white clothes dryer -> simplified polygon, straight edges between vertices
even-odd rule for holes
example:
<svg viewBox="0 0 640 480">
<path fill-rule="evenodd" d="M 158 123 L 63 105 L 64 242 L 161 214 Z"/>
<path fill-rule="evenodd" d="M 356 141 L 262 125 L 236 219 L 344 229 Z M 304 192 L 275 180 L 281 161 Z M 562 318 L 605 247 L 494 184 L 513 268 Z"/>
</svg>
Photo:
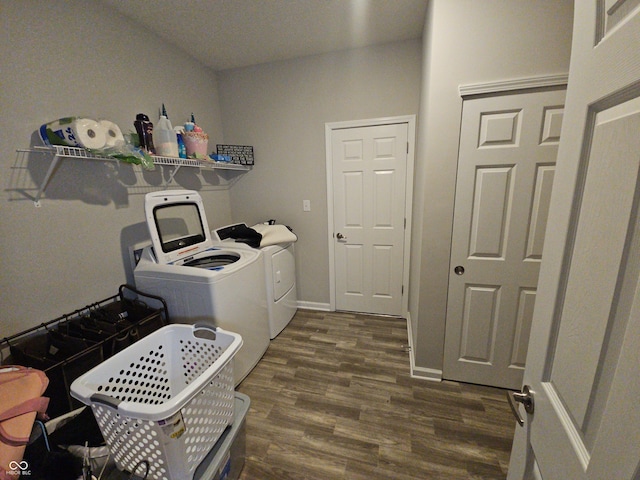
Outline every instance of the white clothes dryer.
<svg viewBox="0 0 640 480">
<path fill-rule="evenodd" d="M 243 346 L 234 357 L 234 381 L 237 386 L 256 365 L 269 346 L 270 336 L 264 277 L 264 261 L 262 252 L 242 244 L 214 245 L 207 223 L 201 198 L 197 192 L 182 190 L 171 190 L 147 194 L 145 200 L 145 212 L 153 245 L 145 247 L 134 271 L 135 284 L 140 290 L 163 297 L 167 303 L 170 318 L 173 323 L 208 324 L 238 333 L 242 336 Z"/>
<path fill-rule="evenodd" d="M 297 240 L 297 236 L 283 225 L 271 225 L 257 224 L 250 228 L 262 236 L 259 246 L 253 247 L 257 251 L 261 251 L 264 255 L 266 298 L 269 322 L 270 339 L 276 338 L 289 323 L 297 311 L 297 296 L 295 258 L 294 244 Z M 247 227 L 245 223 L 240 223 L 218 228 L 213 233 L 215 243 L 224 247 L 243 244 L 236 241 L 235 231 L 246 231 Z"/>
</svg>

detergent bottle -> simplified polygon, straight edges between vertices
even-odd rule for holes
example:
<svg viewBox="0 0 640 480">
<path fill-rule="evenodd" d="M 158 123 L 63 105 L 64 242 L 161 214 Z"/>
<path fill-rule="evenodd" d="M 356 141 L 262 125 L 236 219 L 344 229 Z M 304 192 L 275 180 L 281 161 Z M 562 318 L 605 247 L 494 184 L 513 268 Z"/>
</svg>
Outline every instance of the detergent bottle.
<svg viewBox="0 0 640 480">
<path fill-rule="evenodd" d="M 160 116 L 154 132 L 154 142 L 156 154 L 160 156 L 173 157 L 178 158 L 179 156 L 177 137 L 175 132 L 167 116 L 167 115 L 164 103 L 162 106 L 162 113 Z"/>
</svg>

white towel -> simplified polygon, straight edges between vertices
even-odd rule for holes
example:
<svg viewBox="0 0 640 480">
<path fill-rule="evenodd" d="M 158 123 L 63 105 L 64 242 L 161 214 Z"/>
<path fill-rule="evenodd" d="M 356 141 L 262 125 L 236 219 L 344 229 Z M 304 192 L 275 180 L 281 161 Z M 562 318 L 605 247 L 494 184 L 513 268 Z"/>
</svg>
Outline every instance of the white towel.
<svg viewBox="0 0 640 480">
<path fill-rule="evenodd" d="M 262 235 L 260 246 L 261 248 L 267 246 L 277 244 L 292 243 L 297 241 L 297 236 L 284 225 L 277 225 L 257 224 L 250 228 L 252 228 Z"/>
</svg>

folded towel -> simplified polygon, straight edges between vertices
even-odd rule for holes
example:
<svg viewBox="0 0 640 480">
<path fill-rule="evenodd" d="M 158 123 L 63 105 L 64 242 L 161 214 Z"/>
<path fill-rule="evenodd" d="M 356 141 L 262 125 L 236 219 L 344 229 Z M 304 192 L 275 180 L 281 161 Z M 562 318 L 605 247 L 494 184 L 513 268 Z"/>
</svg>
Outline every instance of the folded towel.
<svg viewBox="0 0 640 480">
<path fill-rule="evenodd" d="M 270 245 L 279 244 L 292 243 L 297 241 L 297 235 L 290 230 L 287 226 L 283 225 L 256 224 L 251 228 L 262 235 L 260 243 L 260 248 L 265 247 Z"/>
</svg>

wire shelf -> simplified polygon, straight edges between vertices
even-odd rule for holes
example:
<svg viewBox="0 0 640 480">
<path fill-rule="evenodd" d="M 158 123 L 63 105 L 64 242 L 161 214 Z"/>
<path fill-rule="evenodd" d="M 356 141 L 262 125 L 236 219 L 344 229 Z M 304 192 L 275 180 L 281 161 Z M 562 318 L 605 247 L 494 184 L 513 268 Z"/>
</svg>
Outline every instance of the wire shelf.
<svg viewBox="0 0 640 480">
<path fill-rule="evenodd" d="M 66 158 L 98 161 L 119 162 L 118 158 L 91 152 L 82 148 L 67 146 L 53 145 L 55 146 L 36 146 L 26 149 L 17 149 L 17 152 L 26 153 L 33 153 L 48 154 L 53 156 L 52 162 L 42 182 L 34 199 L 35 206 L 40 207 L 40 200 L 55 169 L 60 160 Z M 171 183 L 178 170 L 182 167 L 197 168 L 213 170 L 228 170 L 242 172 L 246 172 L 251 170 L 251 166 L 224 162 L 218 162 L 211 160 L 171 157 L 152 155 L 153 163 L 155 165 L 174 167 L 167 183 Z"/>
<path fill-rule="evenodd" d="M 222 169 L 244 171 L 250 170 L 249 165 L 234 164 L 226 162 L 216 162 L 212 160 L 189 159 L 152 155 L 154 165 L 176 166 L 180 167 L 184 166 L 188 167 Z M 67 158 L 85 159 L 103 161 L 119 161 L 118 159 L 110 156 L 97 154 L 78 147 L 62 146 L 57 145 L 55 146 L 35 146 L 30 149 L 22 149 L 17 151 L 24 152 L 48 153 L 55 156 Z"/>
</svg>

